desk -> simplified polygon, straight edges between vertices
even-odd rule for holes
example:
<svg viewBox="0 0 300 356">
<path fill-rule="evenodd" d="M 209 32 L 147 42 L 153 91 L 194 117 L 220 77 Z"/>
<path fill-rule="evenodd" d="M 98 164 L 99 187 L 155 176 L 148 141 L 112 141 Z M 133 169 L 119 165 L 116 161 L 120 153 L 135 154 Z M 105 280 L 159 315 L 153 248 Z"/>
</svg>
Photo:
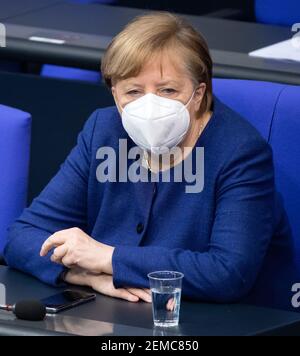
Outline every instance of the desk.
<svg viewBox="0 0 300 356">
<path fill-rule="evenodd" d="M 52 335 L 56 333 L 64 335 L 70 334 L 81 335 L 117 335 L 124 336 L 131 335 L 136 336 L 140 335 L 149 336 L 181 336 L 186 335 L 190 336 L 207 335 L 249 335 L 272 334 L 278 335 L 293 334 L 300 335 L 300 314 L 244 305 L 221 305 L 194 303 L 183 301 L 181 309 L 181 320 L 179 328 L 161 329 L 154 329 L 152 325 L 152 318 L 151 305 L 141 302 L 136 304 L 100 295 L 97 295 L 96 301 L 69 310 L 55 316 L 48 316 L 44 322 L 31 322 L 16 320 L 13 315 L 7 312 L 0 312 L 0 335 L 6 334 L 23 335 Z M 7 303 L 14 303 L 21 299 L 42 298 L 55 294 L 60 290 L 43 284 L 31 277 L 5 267 L 0 267 L 0 282 L 6 286 L 7 298 Z"/>
<path fill-rule="evenodd" d="M 51 5 L 56 4 L 63 1 L 53 0 L 14 0 L 12 1 L 0 0 L 0 20 L 4 20 L 9 18 L 15 16 L 23 14 L 47 7 Z"/>
<path fill-rule="evenodd" d="M 7 27 L 7 48 L 1 50 L 0 57 L 21 58 L 27 60 L 68 65 L 78 66 L 90 69 L 99 69 L 100 59 L 112 38 L 133 18 L 146 12 L 139 9 L 100 5 L 96 4 L 83 5 L 60 2 L 35 11 L 29 11 L 25 14 L 14 16 L 4 21 Z M 193 25 L 204 34 L 209 44 L 214 63 L 214 75 L 218 77 L 226 77 L 273 81 L 294 84 L 300 84 L 300 64 L 252 58 L 248 57 L 248 52 L 292 37 L 292 33 L 289 28 L 213 18 L 185 15 Z M 33 35 L 66 40 L 64 45 L 32 42 L 27 39 Z M 11 0 L 2 0 L 3 3 Z"/>
</svg>

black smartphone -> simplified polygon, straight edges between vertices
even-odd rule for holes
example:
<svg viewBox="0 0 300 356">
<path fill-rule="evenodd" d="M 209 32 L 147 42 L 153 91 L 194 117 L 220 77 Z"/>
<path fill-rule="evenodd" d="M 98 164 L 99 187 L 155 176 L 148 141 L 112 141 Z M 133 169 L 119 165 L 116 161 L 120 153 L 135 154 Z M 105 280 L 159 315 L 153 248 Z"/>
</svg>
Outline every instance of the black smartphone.
<svg viewBox="0 0 300 356">
<path fill-rule="evenodd" d="M 51 314 L 55 314 L 67 309 L 89 302 L 95 300 L 97 294 L 89 293 L 81 291 L 69 290 L 64 291 L 49 297 L 42 299 L 41 302 L 45 305 L 47 313 Z"/>
</svg>

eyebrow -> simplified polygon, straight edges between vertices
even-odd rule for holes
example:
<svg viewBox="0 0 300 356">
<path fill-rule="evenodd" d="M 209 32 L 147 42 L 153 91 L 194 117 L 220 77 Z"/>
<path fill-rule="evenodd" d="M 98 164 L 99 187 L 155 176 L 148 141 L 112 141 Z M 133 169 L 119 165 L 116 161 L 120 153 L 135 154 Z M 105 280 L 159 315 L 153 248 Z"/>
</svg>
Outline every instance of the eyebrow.
<svg viewBox="0 0 300 356">
<path fill-rule="evenodd" d="M 169 84 L 169 85 L 171 84 L 175 85 L 179 85 L 179 83 L 173 80 L 166 80 L 159 82 L 155 85 L 157 86 L 161 86 Z M 124 88 L 128 89 L 126 88 L 133 87 L 138 87 L 140 88 L 144 86 L 142 85 L 134 82 L 130 82 L 126 84 L 125 83 Z"/>
<path fill-rule="evenodd" d="M 141 89 L 142 85 L 137 83 L 131 82 L 127 83 L 124 85 L 125 90 L 126 89 L 128 89 L 130 87 L 140 87 Z"/>
<path fill-rule="evenodd" d="M 167 80 L 159 82 L 158 86 L 159 85 L 163 85 L 170 84 L 178 85 L 179 83 L 173 80 Z"/>
</svg>

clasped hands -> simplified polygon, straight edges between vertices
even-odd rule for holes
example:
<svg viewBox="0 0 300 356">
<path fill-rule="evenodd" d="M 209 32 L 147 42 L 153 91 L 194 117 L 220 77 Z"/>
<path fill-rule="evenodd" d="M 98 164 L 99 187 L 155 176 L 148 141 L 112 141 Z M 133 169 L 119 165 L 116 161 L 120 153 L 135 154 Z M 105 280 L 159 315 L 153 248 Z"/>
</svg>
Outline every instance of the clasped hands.
<svg viewBox="0 0 300 356">
<path fill-rule="evenodd" d="M 151 292 L 147 289 L 129 288 L 115 288 L 113 282 L 112 255 L 113 257 L 114 247 L 101 243 L 95 240 L 78 228 L 72 228 L 57 232 L 49 237 L 42 245 L 40 253 L 41 258 L 45 256 L 52 250 L 51 261 L 55 263 L 63 265 L 69 269 L 64 278 L 67 283 L 84 286 L 88 286 L 100 293 L 109 296 L 124 299 L 131 302 L 137 302 L 140 300 L 151 303 Z"/>
</svg>

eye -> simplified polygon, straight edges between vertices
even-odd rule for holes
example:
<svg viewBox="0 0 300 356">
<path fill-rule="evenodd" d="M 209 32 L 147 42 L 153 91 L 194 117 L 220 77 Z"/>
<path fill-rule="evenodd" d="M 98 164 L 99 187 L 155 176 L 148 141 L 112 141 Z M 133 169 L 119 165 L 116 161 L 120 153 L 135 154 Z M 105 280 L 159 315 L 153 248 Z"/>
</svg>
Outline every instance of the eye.
<svg viewBox="0 0 300 356">
<path fill-rule="evenodd" d="M 165 89 L 161 89 L 161 92 L 165 94 L 173 94 L 178 92 L 174 89 L 172 88 L 163 88 Z"/>
<path fill-rule="evenodd" d="M 126 93 L 126 94 L 131 96 L 135 96 L 141 94 L 140 91 L 136 90 L 131 90 Z"/>
</svg>

